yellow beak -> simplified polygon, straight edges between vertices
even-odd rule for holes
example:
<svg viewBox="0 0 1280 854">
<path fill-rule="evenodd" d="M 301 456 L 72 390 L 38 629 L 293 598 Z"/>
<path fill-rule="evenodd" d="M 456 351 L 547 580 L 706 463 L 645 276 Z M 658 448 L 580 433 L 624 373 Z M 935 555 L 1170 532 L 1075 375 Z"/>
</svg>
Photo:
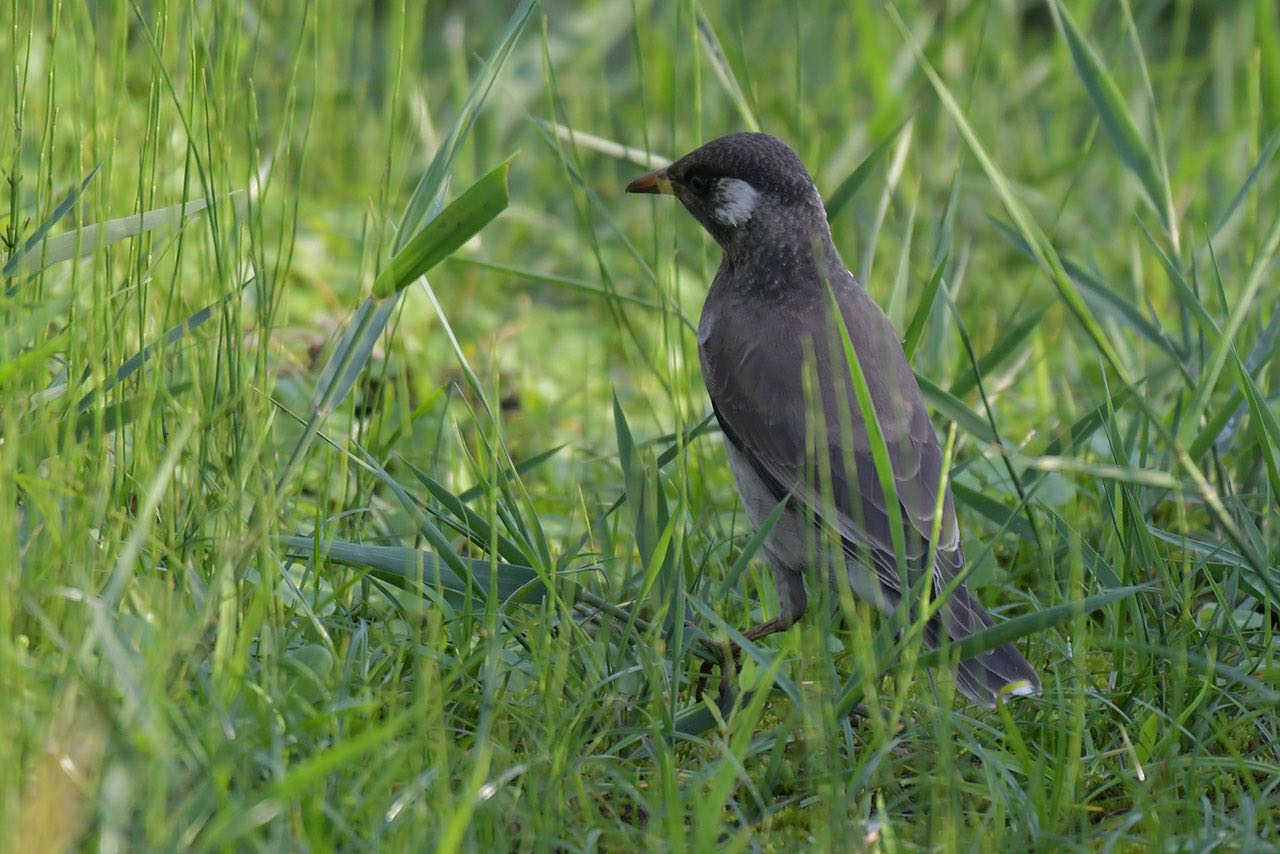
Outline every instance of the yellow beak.
<svg viewBox="0 0 1280 854">
<path fill-rule="evenodd" d="M 664 194 L 673 195 L 674 191 L 672 183 L 668 177 L 664 168 L 645 175 L 631 182 L 624 190 L 629 193 Z"/>
</svg>

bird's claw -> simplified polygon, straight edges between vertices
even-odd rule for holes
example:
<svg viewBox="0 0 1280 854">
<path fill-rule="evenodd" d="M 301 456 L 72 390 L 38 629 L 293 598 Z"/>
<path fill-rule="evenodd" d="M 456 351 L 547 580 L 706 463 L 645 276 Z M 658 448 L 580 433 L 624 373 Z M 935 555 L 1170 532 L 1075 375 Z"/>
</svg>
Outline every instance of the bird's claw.
<svg viewBox="0 0 1280 854">
<path fill-rule="evenodd" d="M 712 668 L 718 664 L 721 671 L 718 692 L 718 703 L 723 707 L 731 693 L 731 687 L 736 679 L 740 659 L 741 649 L 735 644 L 728 640 L 718 643 L 704 641 L 704 647 L 717 659 L 715 662 L 704 659 L 699 669 L 699 678 L 694 694 L 700 699 L 705 696 Z"/>
</svg>

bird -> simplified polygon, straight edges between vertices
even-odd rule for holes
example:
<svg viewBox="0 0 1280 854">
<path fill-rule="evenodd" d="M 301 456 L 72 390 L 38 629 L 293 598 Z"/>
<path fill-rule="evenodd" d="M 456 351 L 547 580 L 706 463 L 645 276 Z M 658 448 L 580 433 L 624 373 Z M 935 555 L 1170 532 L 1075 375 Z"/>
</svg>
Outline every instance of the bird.
<svg viewBox="0 0 1280 854">
<path fill-rule="evenodd" d="M 992 619 L 966 586 L 953 584 L 966 563 L 950 485 L 943 481 L 943 454 L 918 383 L 890 319 L 839 259 L 821 196 L 799 156 L 784 141 L 763 132 L 741 132 L 713 139 L 668 165 L 630 182 L 626 193 L 673 195 L 718 244 L 723 255 L 704 302 L 696 337 L 703 376 L 745 514 L 757 530 L 780 504 L 787 503 L 761 546 L 778 591 L 778 615 L 742 633 L 750 642 L 791 627 L 807 610 L 806 576 L 844 571 L 853 594 L 883 613 L 893 613 L 904 591 L 917 598 L 927 583 L 933 602 L 954 589 L 922 629 L 925 643 L 933 649 L 993 625 Z M 957 663 L 956 684 L 961 693 L 980 706 L 993 707 L 998 699 L 1040 693 L 1040 677 L 1011 642 Z M 844 334 L 856 355 L 892 471 L 881 473 L 875 465 L 876 439 L 864 416 Z M 890 502 L 895 492 L 902 532 L 904 567 L 896 560 Z"/>
</svg>

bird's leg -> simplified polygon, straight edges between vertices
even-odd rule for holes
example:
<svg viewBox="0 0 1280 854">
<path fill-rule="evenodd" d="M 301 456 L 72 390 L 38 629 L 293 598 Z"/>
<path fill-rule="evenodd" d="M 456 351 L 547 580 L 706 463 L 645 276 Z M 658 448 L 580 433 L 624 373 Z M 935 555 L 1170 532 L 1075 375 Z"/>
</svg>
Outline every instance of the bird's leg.
<svg viewBox="0 0 1280 854">
<path fill-rule="evenodd" d="M 778 618 L 774 618 L 749 628 L 743 634 L 744 638 L 754 643 L 757 640 L 773 633 L 784 630 L 790 626 L 792 621 L 786 622 Z"/>
<path fill-rule="evenodd" d="M 721 676 L 719 694 L 722 698 L 727 695 L 729 688 L 736 676 L 741 654 L 741 648 L 731 640 L 724 643 L 715 645 L 708 643 L 708 648 L 720 658 Z M 743 637 L 753 643 L 766 636 L 787 629 L 792 622 L 774 618 L 751 627 L 743 632 Z M 701 697 L 704 693 L 713 663 L 704 660 L 699 670 L 699 678 L 696 690 L 696 696 Z"/>
<path fill-rule="evenodd" d="M 716 642 L 707 635 L 699 642 L 715 660 L 703 659 L 699 668 L 699 674 L 695 694 L 699 699 L 703 696 L 710 673 L 712 668 L 719 664 L 724 671 L 726 658 L 732 659 L 731 642 Z M 698 630 L 696 624 L 686 618 L 685 623 L 686 627 Z M 723 694 L 724 687 L 722 683 L 721 693 Z"/>
<path fill-rule="evenodd" d="M 708 639 L 704 643 L 705 648 L 717 658 L 718 662 L 703 660 L 699 669 L 699 675 L 695 693 L 696 697 L 701 698 L 705 693 L 712 668 L 718 663 L 722 673 L 719 694 L 722 699 L 727 694 L 728 686 L 736 672 L 737 658 L 739 651 L 736 645 L 731 641 L 716 643 Z"/>
</svg>

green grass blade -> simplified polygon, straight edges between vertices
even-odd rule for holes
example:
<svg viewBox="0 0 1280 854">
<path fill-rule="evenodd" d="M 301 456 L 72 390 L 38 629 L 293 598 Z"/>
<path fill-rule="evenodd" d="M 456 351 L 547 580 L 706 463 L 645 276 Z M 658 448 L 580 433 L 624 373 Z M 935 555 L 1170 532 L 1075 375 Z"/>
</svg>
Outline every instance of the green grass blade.
<svg viewBox="0 0 1280 854">
<path fill-rule="evenodd" d="M 73 188 L 38 227 L 28 240 L 9 257 L 0 272 L 5 277 L 13 276 L 20 272 L 31 272 L 42 268 L 45 264 L 31 259 L 32 253 L 41 246 L 47 234 L 76 204 L 101 167 L 100 163 L 93 168 L 77 187 Z M 49 251 L 47 244 L 41 251 L 41 255 L 47 255 Z"/>
<path fill-rule="evenodd" d="M 851 339 L 834 291 L 828 283 L 829 305 L 842 343 L 848 371 L 854 390 L 857 404 L 863 419 L 868 443 L 884 498 L 896 566 L 904 576 L 907 568 L 905 555 L 906 541 L 903 515 L 898 495 L 896 477 L 886 440 L 864 371 Z M 908 590 L 909 584 L 903 583 L 899 589 Z"/>
<path fill-rule="evenodd" d="M 952 481 L 950 485 L 956 501 L 976 511 L 1001 529 L 1005 528 L 1032 543 L 1035 539 L 1035 532 L 1025 517 L 1000 501 L 957 481 Z"/>
<path fill-rule="evenodd" d="M 1078 287 L 1087 304 L 1096 312 L 1119 321 L 1162 350 L 1179 364 L 1185 359 L 1184 355 L 1163 330 L 1144 317 L 1139 309 L 1112 288 L 1069 258 L 1060 258 L 1062 268 L 1071 281 Z M 1024 236 L 994 218 L 991 222 L 1005 239 L 1022 253 L 1034 260 L 1036 256 Z"/>
<path fill-rule="evenodd" d="M 382 299 L 394 295 L 425 274 L 461 247 L 506 208 L 509 202 L 508 174 L 513 155 L 470 187 L 456 200 L 450 204 L 408 241 L 377 277 L 373 286 L 373 296 Z"/>
<path fill-rule="evenodd" d="M 493 526 L 480 514 L 473 510 L 444 486 L 417 467 L 407 462 L 403 463 L 438 503 L 451 515 L 451 523 L 456 529 L 465 534 L 474 545 L 480 548 L 488 548 L 491 543 L 496 543 L 498 555 L 508 562 L 526 565 L 533 563 L 528 551 L 505 536 L 493 530 Z"/>
<path fill-rule="evenodd" d="M 508 478 L 525 475 L 556 455 L 567 446 L 563 444 L 548 449 L 515 463 L 512 469 L 504 471 L 503 475 Z M 458 494 L 458 500 L 464 503 L 469 503 L 483 495 L 484 489 L 482 485 L 476 485 Z"/>
<path fill-rule="evenodd" d="M 51 357 L 65 349 L 70 333 L 62 332 L 55 335 L 50 336 L 43 341 L 8 358 L 0 364 L 0 389 L 27 375 L 40 372 Z"/>
<path fill-rule="evenodd" d="M 1003 645 L 1069 622 L 1079 617 L 1101 609 L 1141 592 L 1155 592 L 1152 588 L 1144 586 L 1128 586 L 1113 589 L 1087 597 L 1077 602 L 1069 602 L 1043 609 L 1001 622 L 996 625 L 954 641 L 948 649 L 929 650 L 920 656 L 920 666 L 932 666 L 943 662 L 956 655 L 963 659 L 979 655 Z"/>
<path fill-rule="evenodd" d="M 11 259 L 6 265 L 6 276 L 11 265 L 14 273 L 31 273 L 68 260 L 91 256 L 98 245 L 111 246 L 125 239 L 162 228 L 184 224 L 189 218 L 209 207 L 209 199 L 198 199 L 192 201 L 80 227 L 75 230 L 46 239 L 43 243 Z M 242 189 L 228 195 L 228 199 L 237 213 L 242 215 L 246 209 L 247 197 Z"/>
<path fill-rule="evenodd" d="M 1124 164 L 1138 179 L 1152 205 L 1162 218 L 1166 229 L 1176 243 L 1177 230 L 1171 195 L 1165 172 L 1160 167 L 1133 120 L 1123 97 L 1099 56 L 1085 38 L 1060 0 L 1053 0 L 1062 31 L 1078 73 L 1098 114 L 1104 132 Z"/>
<path fill-rule="evenodd" d="M 397 252 L 407 244 L 411 236 L 419 231 L 430 218 L 430 208 L 441 192 L 462 144 L 470 134 L 493 85 L 511 53 L 536 5 L 538 0 L 522 0 L 509 18 L 493 49 L 476 76 L 465 101 L 444 142 L 437 151 L 411 196 L 400 222 L 393 250 Z"/>
<path fill-rule="evenodd" d="M 323 423 L 347 396 L 372 353 L 378 339 L 397 304 L 396 300 L 377 301 L 367 297 L 359 307 L 317 380 L 316 388 L 311 401 L 311 410 L 303 429 L 277 479 L 276 491 L 282 495 L 303 461 L 306 453 Z"/>
<path fill-rule="evenodd" d="M 832 222 L 855 197 L 880 162 L 891 149 L 910 118 L 909 117 L 898 124 L 859 164 L 837 187 L 828 197 L 826 207 L 828 218 Z"/>
<path fill-rule="evenodd" d="M 77 409 L 82 412 L 89 408 L 96 397 L 108 391 L 126 380 L 145 365 L 162 350 L 172 346 L 208 321 L 216 310 L 241 294 L 254 281 L 250 278 L 237 289 L 230 292 L 220 299 L 204 307 L 169 329 L 159 339 L 148 344 L 120 365 L 114 373 L 100 388 L 86 393 L 77 404 Z"/>
<path fill-rule="evenodd" d="M 696 330 L 696 325 L 676 307 L 646 298 L 618 292 L 611 292 L 589 281 L 524 269 L 484 259 L 455 255 L 447 259 L 453 263 L 468 265 L 509 275 L 536 283 L 556 286 L 610 300 L 616 300 L 656 310 L 678 315 L 689 329 Z"/>
<path fill-rule="evenodd" d="M 1236 193 L 1215 220 L 1210 232 L 1209 244 L 1215 242 L 1222 230 L 1233 217 L 1243 201 L 1262 175 L 1280 147 L 1280 128 L 1276 128 L 1270 135 L 1264 144 L 1258 158 L 1250 172 Z"/>
<path fill-rule="evenodd" d="M 778 503 L 749 539 L 720 583 L 716 596 L 716 601 L 723 601 L 728 592 L 736 586 L 739 579 L 785 512 L 789 499 L 784 499 Z"/>
<path fill-rule="evenodd" d="M 132 423 L 139 418 L 150 414 L 155 404 L 155 396 L 153 392 L 145 392 L 136 396 L 108 404 L 99 411 L 89 408 L 77 408 L 74 431 L 78 437 L 88 434 L 101 417 L 104 433 L 112 433 Z M 164 394 L 169 400 L 183 395 L 193 385 L 189 382 L 180 382 L 166 387 Z"/>
<path fill-rule="evenodd" d="M 302 434 L 277 478 L 277 493 L 283 493 L 300 465 L 321 424 L 345 398 L 366 363 L 399 300 L 389 299 L 377 304 L 371 297 L 362 303 L 318 380 L 311 411 Z M 406 208 L 395 243 L 396 251 L 408 244 L 411 234 L 440 212 L 443 207 L 449 172 L 461 144 L 469 135 L 481 106 L 533 8 L 534 0 L 524 0 L 511 17 L 493 53 L 474 83 L 460 114 L 455 120 L 446 141 L 436 153 L 427 172 L 419 182 Z"/>
<path fill-rule="evenodd" d="M 906 358 L 911 362 L 933 308 L 942 280 L 947 260 L 945 254 L 937 264 L 921 297 L 903 338 L 903 347 Z"/>
<path fill-rule="evenodd" d="M 958 398 L 962 397 L 978 385 L 979 375 L 985 375 L 995 370 L 1019 350 L 1019 346 L 1027 343 L 1032 334 L 1042 322 L 1048 308 L 1047 303 L 1007 329 L 977 362 L 978 373 L 971 367 L 954 381 L 949 392 Z"/>
<path fill-rule="evenodd" d="M 931 407 L 948 419 L 955 422 L 966 433 L 988 444 L 994 444 L 997 440 L 988 421 L 967 406 L 955 396 L 939 387 L 928 378 L 917 374 L 916 378 L 924 397 Z"/>
<path fill-rule="evenodd" d="M 1206 363 L 1192 398 L 1181 417 L 1178 435 L 1179 443 L 1185 446 L 1191 442 L 1205 408 L 1230 355 L 1234 352 L 1234 339 L 1249 316 L 1256 312 L 1256 303 L 1264 282 L 1269 280 L 1268 274 L 1280 246 L 1280 215 L 1277 214 L 1254 257 L 1240 295 L 1229 316 L 1226 324 Z"/>
<path fill-rule="evenodd" d="M 488 559 L 471 559 L 466 562 L 472 577 L 471 582 L 460 576 L 434 553 L 405 547 L 355 543 L 332 540 L 317 540 L 311 537 L 287 535 L 278 538 L 294 557 L 308 558 L 315 550 L 331 562 L 368 570 L 378 578 L 409 590 L 420 592 L 419 582 L 442 588 L 454 604 L 463 597 L 489 590 L 491 568 L 496 565 Z M 535 604 L 544 598 L 546 590 L 535 571 L 529 567 L 499 562 L 497 567 L 497 587 L 501 600 Z"/>
<path fill-rule="evenodd" d="M 890 3 L 889 10 L 896 25 L 916 56 L 917 62 L 998 194 L 1006 210 L 1033 253 L 1037 263 L 1046 273 L 1069 309 L 1085 329 L 1093 343 L 1126 385 L 1130 384 L 1124 363 L 1065 272 L 1054 248 L 1013 191 L 1011 182 L 998 166 L 972 126 L 954 95 L 930 63 L 894 5 Z"/>
</svg>

